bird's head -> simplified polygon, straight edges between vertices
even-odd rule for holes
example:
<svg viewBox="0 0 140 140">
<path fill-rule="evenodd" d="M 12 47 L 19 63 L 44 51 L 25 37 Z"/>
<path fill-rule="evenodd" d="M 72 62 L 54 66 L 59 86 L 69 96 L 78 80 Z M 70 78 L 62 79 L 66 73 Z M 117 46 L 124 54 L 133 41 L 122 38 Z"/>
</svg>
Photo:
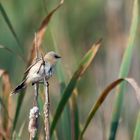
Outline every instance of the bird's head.
<svg viewBox="0 0 140 140">
<path fill-rule="evenodd" d="M 44 61 L 46 62 L 49 62 L 50 64 L 55 65 L 55 64 L 57 61 L 57 60 L 61 58 L 58 54 L 52 51 L 48 52 L 44 57 Z"/>
</svg>

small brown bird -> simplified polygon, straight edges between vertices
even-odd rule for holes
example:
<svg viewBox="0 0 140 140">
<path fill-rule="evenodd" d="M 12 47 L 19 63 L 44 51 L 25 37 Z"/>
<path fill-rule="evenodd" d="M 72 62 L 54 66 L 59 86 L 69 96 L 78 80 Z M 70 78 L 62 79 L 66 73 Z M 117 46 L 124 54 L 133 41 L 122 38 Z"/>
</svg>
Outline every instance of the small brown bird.
<svg viewBox="0 0 140 140">
<path fill-rule="evenodd" d="M 11 93 L 11 95 L 14 94 L 18 93 L 20 90 L 28 86 L 31 82 L 33 86 L 36 82 L 39 82 L 44 80 L 44 78 L 48 80 L 52 75 L 54 70 L 54 67 L 58 59 L 61 58 L 58 54 L 52 51 L 50 52 L 49 52 L 44 56 L 44 60 L 40 59 L 36 62 L 31 65 L 25 72 L 26 76 L 27 75 L 21 83 L 21 84 L 18 85 Z"/>
</svg>

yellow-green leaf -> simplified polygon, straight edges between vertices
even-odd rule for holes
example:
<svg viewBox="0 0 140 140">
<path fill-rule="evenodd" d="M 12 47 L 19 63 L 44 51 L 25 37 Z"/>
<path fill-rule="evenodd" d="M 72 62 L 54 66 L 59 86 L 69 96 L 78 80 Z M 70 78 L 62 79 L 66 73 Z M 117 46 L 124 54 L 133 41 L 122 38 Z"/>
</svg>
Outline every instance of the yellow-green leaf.
<svg viewBox="0 0 140 140">
<path fill-rule="evenodd" d="M 101 40 L 100 40 L 96 42 L 86 54 L 81 61 L 80 66 L 79 64 L 78 68 L 73 75 L 68 85 L 65 89 L 62 97 L 56 110 L 56 113 L 55 113 L 53 121 L 51 127 L 51 136 L 53 132 L 60 117 L 65 106 L 68 101 L 68 100 L 72 94 L 73 91 L 76 85 L 78 80 L 87 69 L 90 65 L 94 58 L 98 50 L 101 45 Z"/>
<path fill-rule="evenodd" d="M 123 81 L 127 81 L 134 89 L 135 91 L 136 97 L 139 103 L 140 103 L 140 89 L 134 79 L 128 78 L 120 78 L 113 82 L 103 90 L 103 93 L 102 91 L 99 97 L 96 101 L 91 110 L 89 113 L 83 128 L 79 136 L 79 140 L 81 140 L 89 124 L 94 117 L 95 114 L 106 98 L 108 94 L 109 96 L 110 91 L 114 89 L 117 85 L 121 84 Z"/>
</svg>

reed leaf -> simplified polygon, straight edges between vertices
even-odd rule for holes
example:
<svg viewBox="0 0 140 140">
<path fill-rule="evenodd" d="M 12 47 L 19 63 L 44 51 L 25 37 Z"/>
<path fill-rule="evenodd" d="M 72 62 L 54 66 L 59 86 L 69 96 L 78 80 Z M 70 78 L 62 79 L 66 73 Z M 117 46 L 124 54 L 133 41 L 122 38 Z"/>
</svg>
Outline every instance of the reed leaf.
<svg viewBox="0 0 140 140">
<path fill-rule="evenodd" d="M 119 77 L 127 77 L 129 70 L 131 62 L 132 55 L 133 49 L 135 45 L 134 46 L 134 41 L 136 34 L 137 27 L 138 23 L 138 0 L 134 0 L 133 8 L 132 21 L 130 29 L 130 33 L 128 41 L 127 47 L 124 54 L 120 70 Z M 118 88 L 117 92 L 119 92 L 119 94 L 117 94 L 116 101 L 114 108 L 112 119 L 111 125 L 110 129 L 109 140 L 114 140 L 116 135 L 117 127 L 118 129 L 118 124 L 122 108 L 123 101 L 124 95 L 125 85 L 123 84 L 121 84 Z"/>
<path fill-rule="evenodd" d="M 62 97 L 56 110 L 53 121 L 51 127 L 51 135 L 52 135 L 58 121 L 58 120 L 60 117 L 68 100 L 72 94 L 73 91 L 79 79 L 84 73 L 90 65 L 94 58 L 97 52 L 101 45 L 100 42 L 101 44 L 101 40 L 100 40 L 96 42 L 86 54 L 81 61 L 80 66 L 79 64 L 78 68 L 73 75 L 68 85 L 65 89 Z"/>
<path fill-rule="evenodd" d="M 0 77 L 2 77 L 2 81 L 3 85 L 2 89 L 3 93 L 1 99 L 2 99 L 1 102 L 3 106 L 1 114 L 2 114 L 2 123 L 3 129 L 6 133 L 8 137 L 10 136 L 8 135 L 9 133 L 10 122 L 8 113 L 10 109 L 10 101 L 11 101 L 9 97 L 9 95 L 11 88 L 11 84 L 10 80 L 9 75 L 5 70 L 1 69 L 0 70 Z"/>
<path fill-rule="evenodd" d="M 110 84 L 110 85 L 106 87 L 100 95 L 98 99 L 97 99 L 95 103 L 92 107 L 91 111 L 89 113 L 83 128 L 79 136 L 79 140 L 81 140 L 85 132 L 86 131 L 89 124 L 94 117 L 95 114 L 106 98 L 108 94 L 109 96 L 110 91 L 113 90 L 113 89 L 124 81 L 126 81 L 134 88 L 136 97 L 140 105 L 140 89 L 136 82 L 135 83 L 134 79 L 128 78 L 121 78 L 119 79 L 118 79 Z"/>
<path fill-rule="evenodd" d="M 140 112 L 139 112 L 136 123 L 134 134 L 133 140 L 139 140 L 140 138 Z"/>
<path fill-rule="evenodd" d="M 34 38 L 33 43 L 33 44 L 31 52 L 31 56 L 29 60 L 30 64 L 31 63 L 33 59 L 34 59 L 36 54 L 35 55 L 36 50 L 35 49 L 35 44 L 39 50 L 43 40 L 43 38 L 45 34 L 46 30 L 48 26 L 48 24 L 50 21 L 54 13 L 60 8 L 64 1 L 62 0 L 60 2 L 56 7 L 57 8 L 55 8 L 49 13 L 48 14 L 43 20 L 41 23 L 41 24 L 36 35 L 36 38 Z"/>
<path fill-rule="evenodd" d="M 2 45 L 0 45 L 0 49 L 3 49 L 10 53 L 15 55 L 22 60 L 23 60 L 24 63 L 25 61 L 22 55 L 21 55 L 16 52 L 15 52 L 11 49 Z"/>
<path fill-rule="evenodd" d="M 78 138 L 80 130 L 79 115 L 77 101 L 78 92 L 77 89 L 74 89 L 73 93 L 71 94 L 73 94 L 71 98 L 71 129 L 72 133 L 71 131 L 72 135 L 72 140 L 78 140 Z"/>
<path fill-rule="evenodd" d="M 3 17 L 9 28 L 15 39 L 17 43 L 20 48 L 21 49 L 22 49 L 23 52 L 22 46 L 21 48 L 21 45 L 21 44 L 17 35 L 15 31 L 9 18 L 1 2 L 0 3 L 0 10 Z"/>
</svg>

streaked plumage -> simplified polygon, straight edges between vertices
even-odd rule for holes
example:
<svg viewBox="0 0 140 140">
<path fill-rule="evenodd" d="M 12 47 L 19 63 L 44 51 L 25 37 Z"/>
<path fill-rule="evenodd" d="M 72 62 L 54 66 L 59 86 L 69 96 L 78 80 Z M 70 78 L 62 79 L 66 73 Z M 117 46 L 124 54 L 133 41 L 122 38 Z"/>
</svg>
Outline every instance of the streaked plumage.
<svg viewBox="0 0 140 140">
<path fill-rule="evenodd" d="M 18 93 L 21 89 L 25 88 L 28 84 L 32 83 L 32 85 L 37 82 L 45 80 L 43 79 L 46 78 L 47 80 L 51 77 L 53 73 L 54 67 L 57 61 L 57 59 L 61 58 L 60 56 L 55 53 L 56 52 L 50 51 L 52 52 L 48 52 L 44 57 L 44 62 L 45 62 L 43 65 L 43 60 L 41 59 L 31 65 L 25 72 L 27 76 L 25 78 L 21 83 L 21 84 L 16 87 L 12 92 L 11 94 L 13 94 Z"/>
</svg>

